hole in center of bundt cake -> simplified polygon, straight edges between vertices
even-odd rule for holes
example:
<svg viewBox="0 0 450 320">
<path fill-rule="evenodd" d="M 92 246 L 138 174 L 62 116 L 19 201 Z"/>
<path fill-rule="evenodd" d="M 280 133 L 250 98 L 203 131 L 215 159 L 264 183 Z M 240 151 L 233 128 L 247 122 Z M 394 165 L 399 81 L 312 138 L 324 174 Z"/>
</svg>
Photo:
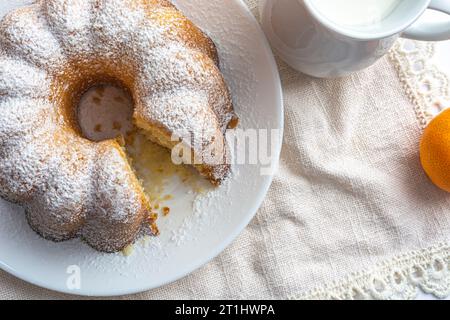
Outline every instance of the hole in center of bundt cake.
<svg viewBox="0 0 450 320">
<path fill-rule="evenodd" d="M 94 141 L 100 141 L 114 139 L 120 136 L 127 137 L 133 132 L 134 128 L 132 123 L 133 111 L 133 99 L 127 91 L 117 86 L 109 85 L 97 85 L 90 89 L 81 97 L 77 112 L 79 125 L 83 136 L 88 139 Z"/>
<path fill-rule="evenodd" d="M 209 186 L 204 181 L 195 175 L 193 169 L 183 166 L 176 166 L 171 159 L 171 154 L 169 150 L 149 140 L 144 132 L 135 125 L 133 121 L 134 101 L 129 92 L 118 85 L 102 84 L 92 87 L 83 94 L 79 101 L 76 114 L 78 123 L 82 136 L 96 142 L 123 137 L 124 149 L 130 164 L 155 210 L 163 210 L 172 197 L 170 185 L 173 177 L 177 177 L 197 192 L 204 190 Z"/>
</svg>

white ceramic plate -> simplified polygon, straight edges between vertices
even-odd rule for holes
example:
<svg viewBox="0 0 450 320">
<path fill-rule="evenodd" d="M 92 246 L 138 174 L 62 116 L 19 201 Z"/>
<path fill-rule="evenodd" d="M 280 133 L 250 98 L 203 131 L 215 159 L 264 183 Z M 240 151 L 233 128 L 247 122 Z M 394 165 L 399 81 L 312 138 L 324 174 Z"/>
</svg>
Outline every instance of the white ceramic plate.
<svg viewBox="0 0 450 320">
<path fill-rule="evenodd" d="M 261 165 L 242 165 L 234 167 L 233 178 L 219 189 L 198 199 L 192 206 L 192 198 L 183 190 L 173 190 L 175 198 L 170 205 L 172 209 L 170 216 L 160 222 L 161 236 L 137 244 L 133 253 L 128 258 L 121 254 L 103 254 L 96 252 L 78 240 L 57 244 L 43 240 L 31 231 L 26 222 L 21 208 L 0 200 L 0 267 L 10 273 L 33 284 L 58 291 L 79 295 L 104 296 L 131 294 L 151 289 L 179 279 L 211 260 L 230 244 L 250 221 L 263 201 L 272 179 L 271 175 L 261 175 Z M 274 59 L 266 40 L 256 21 L 245 5 L 239 0 L 177 0 L 178 7 L 212 37 L 218 46 L 221 58 L 222 68 L 233 94 L 237 112 L 241 119 L 241 128 L 283 129 L 283 110 L 280 80 Z M 73 290 L 67 286 L 68 266 L 79 266 L 81 273 L 81 288 Z M 13 0 L 0 3 L 0 15 L 31 0 Z M 281 145 L 281 139 L 273 145 L 274 162 L 278 161 Z"/>
</svg>

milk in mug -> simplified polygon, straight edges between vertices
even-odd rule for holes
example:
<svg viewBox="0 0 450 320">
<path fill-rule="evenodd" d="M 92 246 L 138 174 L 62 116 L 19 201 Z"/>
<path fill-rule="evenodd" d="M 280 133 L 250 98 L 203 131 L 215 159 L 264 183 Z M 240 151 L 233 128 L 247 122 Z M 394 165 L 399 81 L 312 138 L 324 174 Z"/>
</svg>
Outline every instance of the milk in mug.
<svg viewBox="0 0 450 320">
<path fill-rule="evenodd" d="M 390 15 L 403 0 L 311 0 L 310 3 L 326 18 L 332 22 L 342 26 L 356 27 L 359 26 L 366 26 L 376 24 L 380 22 Z"/>
</svg>

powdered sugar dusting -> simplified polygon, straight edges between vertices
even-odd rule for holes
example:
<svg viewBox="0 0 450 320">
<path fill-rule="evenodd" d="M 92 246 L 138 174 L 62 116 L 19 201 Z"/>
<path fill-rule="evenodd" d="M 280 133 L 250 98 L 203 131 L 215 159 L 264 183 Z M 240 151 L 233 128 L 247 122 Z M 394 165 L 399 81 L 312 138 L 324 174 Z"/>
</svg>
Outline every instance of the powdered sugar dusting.
<svg viewBox="0 0 450 320">
<path fill-rule="evenodd" d="M 149 205 L 119 144 L 114 141 L 95 143 L 81 137 L 64 116 L 65 110 L 54 100 L 54 86 L 64 93 L 70 88 L 70 81 L 78 80 L 76 66 L 84 65 L 101 75 L 105 64 L 113 70 L 120 70 L 123 77 L 132 78 L 130 89 L 136 102 L 135 117 L 160 125 L 170 132 L 186 128 L 191 134 L 207 128 L 210 135 L 223 144 L 223 132 L 229 121 L 235 117 L 229 93 L 216 64 L 217 54 L 211 41 L 176 9 L 165 0 L 140 1 L 130 0 L 40 0 L 29 6 L 21 8 L 7 15 L 0 24 L 0 108 L 7 114 L 0 122 L 0 195 L 25 206 L 28 220 L 35 231 L 48 239 L 65 240 L 80 235 L 93 247 L 106 251 L 118 251 L 134 240 L 149 211 Z M 198 102 L 194 111 L 185 103 L 183 109 L 171 110 L 171 101 L 182 102 L 180 91 L 188 98 L 185 102 Z M 213 171 L 222 177 L 228 174 L 226 170 Z M 70 69 L 70 77 L 63 73 Z"/>
<path fill-rule="evenodd" d="M 233 175 L 230 181 L 230 192 L 224 185 L 223 195 L 219 192 L 210 200 L 211 204 L 199 218 L 194 217 L 192 204 L 195 194 L 179 188 L 179 182 L 169 186 L 165 190 L 175 196 L 167 205 L 172 209 L 169 216 L 157 219 L 162 235 L 137 241 L 131 254 L 125 258 L 121 253 L 105 254 L 96 252 L 76 239 L 57 244 L 43 240 L 31 231 L 24 217 L 22 208 L 0 200 L 0 264 L 7 265 L 21 278 L 40 280 L 43 286 L 77 294 L 99 295 L 122 294 L 147 290 L 165 284 L 185 275 L 204 262 L 209 261 L 217 251 L 230 241 L 230 236 L 243 227 L 253 215 L 270 177 L 260 175 L 260 166 L 244 165 L 232 169 Z M 240 1 L 206 0 L 177 0 L 178 7 L 210 35 L 219 48 L 221 65 L 232 91 L 241 120 L 239 128 L 279 128 L 282 115 L 276 89 L 279 83 L 272 75 L 272 62 L 265 44 L 265 39 L 260 35 L 257 23 L 250 18 Z M 82 290 L 70 290 L 65 286 L 69 275 L 65 272 L 70 265 L 79 266 L 82 274 Z M 192 223 L 179 245 L 171 239 L 171 231 L 179 229 L 187 216 Z M 30 0 L 0 1 L 0 16 L 3 8 L 11 8 L 10 4 Z M 159 297 L 164 289 L 151 294 Z"/>
<path fill-rule="evenodd" d="M 171 231 L 170 241 L 179 247 L 189 241 L 197 240 L 201 235 L 202 230 L 206 227 L 210 227 L 214 225 L 218 218 L 217 214 L 220 210 L 219 206 L 227 205 L 232 206 L 232 201 L 230 194 L 232 185 L 231 181 L 239 175 L 238 168 L 234 167 L 230 179 L 226 180 L 219 189 L 214 189 L 196 194 L 192 203 L 192 214 L 185 217 L 182 222 L 178 227 Z"/>
<path fill-rule="evenodd" d="M 3 55 L 0 59 L 0 95 L 7 95 L 11 97 L 18 96 L 37 97 L 48 98 L 48 89 L 50 85 L 50 79 L 45 71 L 36 68 L 22 61 Z"/>
<path fill-rule="evenodd" d="M 60 44 L 51 31 L 48 25 L 47 20 L 39 4 L 33 4 L 33 5 L 21 8 L 8 14 L 2 21 L 0 25 L 0 43 L 5 55 L 9 55 L 16 58 L 19 61 L 23 60 L 28 61 L 38 66 L 42 67 L 42 70 L 49 71 L 57 71 L 66 60 L 62 53 Z"/>
</svg>

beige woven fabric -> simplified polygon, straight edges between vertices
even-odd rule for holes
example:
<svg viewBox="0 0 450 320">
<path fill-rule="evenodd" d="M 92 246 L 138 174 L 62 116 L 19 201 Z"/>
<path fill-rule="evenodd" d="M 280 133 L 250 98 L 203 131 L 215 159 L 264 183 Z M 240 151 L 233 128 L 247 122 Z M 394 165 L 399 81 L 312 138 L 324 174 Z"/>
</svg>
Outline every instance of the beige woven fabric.
<svg viewBox="0 0 450 320">
<path fill-rule="evenodd" d="M 232 245 L 213 261 L 189 276 L 168 286 L 126 298 L 150 299 L 159 298 L 180 298 L 187 299 L 210 298 L 285 298 L 302 297 L 303 293 L 333 281 L 342 280 L 315 292 L 315 297 L 345 296 L 345 291 L 357 291 L 365 297 L 378 297 L 371 292 L 371 280 L 374 273 L 388 288 L 390 276 L 397 274 L 404 286 L 398 290 L 400 297 L 413 297 L 415 288 L 408 279 L 414 266 L 422 267 L 422 275 L 427 273 L 427 267 L 441 272 L 442 278 L 434 281 L 441 295 L 445 295 L 450 286 L 446 272 L 450 248 L 446 244 L 450 236 L 450 197 L 433 186 L 424 174 L 419 164 L 418 145 L 421 129 L 416 113 L 416 106 L 410 102 L 392 62 L 386 58 L 367 70 L 341 80 L 318 80 L 299 74 L 280 62 L 280 67 L 285 99 L 285 134 L 280 167 L 265 202 L 252 222 Z M 71 297 L 35 287 L 0 271 L 0 298 L 39 298 L 58 299 Z M 255 0 L 247 3 L 254 8 Z M 365 271 L 351 276 L 347 276 L 358 271 Z"/>
</svg>

